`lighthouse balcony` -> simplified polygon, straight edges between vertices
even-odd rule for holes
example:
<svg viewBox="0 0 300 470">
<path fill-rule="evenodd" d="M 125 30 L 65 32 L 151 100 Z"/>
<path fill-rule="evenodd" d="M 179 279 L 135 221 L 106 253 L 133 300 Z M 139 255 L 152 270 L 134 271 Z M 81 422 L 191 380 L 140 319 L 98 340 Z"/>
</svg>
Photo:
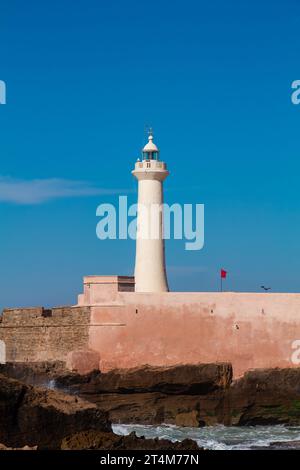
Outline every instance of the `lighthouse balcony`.
<svg viewBox="0 0 300 470">
<path fill-rule="evenodd" d="M 153 169 L 154 170 L 166 170 L 167 167 L 165 162 L 154 160 L 142 160 L 144 161 L 140 161 L 136 162 L 135 166 L 135 170 Z"/>
</svg>

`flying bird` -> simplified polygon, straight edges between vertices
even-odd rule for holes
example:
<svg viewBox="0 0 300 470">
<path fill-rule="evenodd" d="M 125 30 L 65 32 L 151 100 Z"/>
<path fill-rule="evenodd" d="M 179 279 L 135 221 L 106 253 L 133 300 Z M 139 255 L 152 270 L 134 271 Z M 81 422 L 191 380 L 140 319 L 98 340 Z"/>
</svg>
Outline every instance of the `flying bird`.
<svg viewBox="0 0 300 470">
<path fill-rule="evenodd" d="M 266 291 L 271 290 L 271 287 L 269 287 L 261 286 L 262 289 Z"/>
</svg>

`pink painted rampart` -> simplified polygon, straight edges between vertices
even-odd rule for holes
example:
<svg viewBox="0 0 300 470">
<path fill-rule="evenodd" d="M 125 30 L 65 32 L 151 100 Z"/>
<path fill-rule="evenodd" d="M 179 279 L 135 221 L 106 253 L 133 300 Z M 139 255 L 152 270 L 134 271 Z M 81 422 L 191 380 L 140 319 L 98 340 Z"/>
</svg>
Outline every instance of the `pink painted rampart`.
<svg viewBox="0 0 300 470">
<path fill-rule="evenodd" d="M 102 305 L 91 304 L 91 325 L 89 331 L 89 348 L 100 353 L 100 370 L 109 370 L 117 367 L 126 368 L 147 364 L 156 365 L 169 365 L 189 363 L 227 361 L 232 362 L 236 378 L 251 368 L 280 367 L 290 367 L 299 366 L 300 356 L 297 352 L 300 348 L 300 294 L 262 293 L 174 293 L 147 294 L 131 292 L 118 292 L 110 304 L 108 297 Z"/>
</svg>

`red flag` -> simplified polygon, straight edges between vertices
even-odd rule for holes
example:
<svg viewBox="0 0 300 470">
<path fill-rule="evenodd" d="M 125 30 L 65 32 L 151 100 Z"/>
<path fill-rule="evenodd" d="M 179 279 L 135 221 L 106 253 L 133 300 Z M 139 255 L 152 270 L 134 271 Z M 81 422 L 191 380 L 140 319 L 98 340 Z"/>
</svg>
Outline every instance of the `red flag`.
<svg viewBox="0 0 300 470">
<path fill-rule="evenodd" d="M 228 272 L 223 269 L 222 268 L 220 272 L 221 278 L 224 278 L 225 279 L 227 274 L 227 273 Z"/>
</svg>

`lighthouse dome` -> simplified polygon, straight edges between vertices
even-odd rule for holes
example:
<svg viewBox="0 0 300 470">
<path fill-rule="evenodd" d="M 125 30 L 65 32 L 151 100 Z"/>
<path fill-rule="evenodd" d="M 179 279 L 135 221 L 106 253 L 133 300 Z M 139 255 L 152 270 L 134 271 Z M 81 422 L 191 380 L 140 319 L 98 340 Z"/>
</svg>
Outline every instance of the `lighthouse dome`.
<svg viewBox="0 0 300 470">
<path fill-rule="evenodd" d="M 158 160 L 159 151 L 158 147 L 154 144 L 153 139 L 153 135 L 151 130 L 149 133 L 148 139 L 148 143 L 143 147 L 142 152 L 143 160 Z"/>
<path fill-rule="evenodd" d="M 157 152 L 159 151 L 157 146 L 154 144 L 153 140 L 153 136 L 150 132 L 148 139 L 148 143 L 144 146 L 143 151 L 144 152 Z"/>
</svg>

